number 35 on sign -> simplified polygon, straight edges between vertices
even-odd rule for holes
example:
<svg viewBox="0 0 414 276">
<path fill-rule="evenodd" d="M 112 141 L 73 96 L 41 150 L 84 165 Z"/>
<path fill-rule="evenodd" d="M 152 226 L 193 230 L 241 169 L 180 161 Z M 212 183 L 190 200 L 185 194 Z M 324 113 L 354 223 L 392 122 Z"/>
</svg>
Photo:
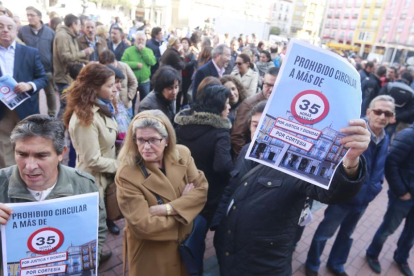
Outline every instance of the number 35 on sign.
<svg viewBox="0 0 414 276">
<path fill-rule="evenodd" d="M 295 119 L 301 123 L 306 124 L 314 124 L 324 119 L 327 115 L 329 111 L 329 102 L 326 96 L 320 92 L 315 90 L 305 90 L 296 95 L 292 101 L 291 106 L 291 112 Z"/>
<path fill-rule="evenodd" d="M 31 234 L 27 242 L 27 245 L 30 251 L 37 254 L 48 254 L 58 250 L 63 243 L 64 239 L 64 235 L 60 230 L 55 228 L 48 227 L 44 228 L 38 230 Z"/>
</svg>

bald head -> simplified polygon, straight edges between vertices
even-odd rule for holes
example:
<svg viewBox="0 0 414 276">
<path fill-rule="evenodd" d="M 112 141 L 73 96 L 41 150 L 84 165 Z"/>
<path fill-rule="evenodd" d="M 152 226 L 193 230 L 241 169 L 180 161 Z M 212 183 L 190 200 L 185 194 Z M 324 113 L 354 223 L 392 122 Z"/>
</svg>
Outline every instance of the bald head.
<svg viewBox="0 0 414 276">
<path fill-rule="evenodd" d="M 17 33 L 17 26 L 13 19 L 7 16 L 1 15 L 0 18 L 0 45 L 6 48 L 7 48 L 12 44 L 16 37 Z"/>
</svg>

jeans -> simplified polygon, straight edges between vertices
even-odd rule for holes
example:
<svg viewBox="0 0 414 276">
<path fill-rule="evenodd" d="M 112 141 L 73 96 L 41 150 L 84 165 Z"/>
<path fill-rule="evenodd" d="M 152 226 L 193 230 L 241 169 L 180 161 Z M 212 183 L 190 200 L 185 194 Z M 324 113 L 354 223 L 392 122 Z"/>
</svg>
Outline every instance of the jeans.
<svg viewBox="0 0 414 276">
<path fill-rule="evenodd" d="M 372 258 L 377 259 L 388 236 L 393 234 L 399 226 L 404 218 L 406 219 L 404 228 L 398 241 L 396 250 L 394 253 L 394 259 L 399 263 L 407 263 L 409 257 L 409 253 L 414 243 L 414 199 L 406 200 L 402 200 L 389 191 L 388 190 L 389 200 L 388 207 L 382 223 L 376 233 L 369 247 L 365 253 Z"/>
<path fill-rule="evenodd" d="M 321 263 L 320 258 L 323 252 L 327 240 L 333 236 L 340 225 L 340 229 L 337 236 L 330 253 L 327 265 L 338 273 L 344 272 L 344 264 L 346 263 L 352 244 L 353 240 L 351 237 L 359 220 L 365 212 L 366 207 L 362 207 L 358 209 L 350 207 L 341 203 L 340 205 L 329 205 L 325 211 L 324 218 L 319 225 L 314 235 L 307 257 L 306 266 L 312 270 L 318 271 Z"/>
<path fill-rule="evenodd" d="M 66 104 L 66 102 L 64 101 L 62 101 L 62 91 L 69 87 L 69 84 L 61 83 L 56 83 L 56 85 L 58 88 L 60 100 L 60 109 L 58 113 L 58 118 L 61 118 L 65 110 Z"/>
</svg>

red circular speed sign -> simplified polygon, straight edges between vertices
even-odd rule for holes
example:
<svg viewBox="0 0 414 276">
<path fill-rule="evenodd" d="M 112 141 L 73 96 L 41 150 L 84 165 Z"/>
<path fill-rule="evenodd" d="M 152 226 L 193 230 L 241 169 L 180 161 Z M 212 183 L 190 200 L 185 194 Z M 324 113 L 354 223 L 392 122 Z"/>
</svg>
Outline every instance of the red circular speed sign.
<svg viewBox="0 0 414 276">
<path fill-rule="evenodd" d="M 295 119 L 300 122 L 304 124 L 314 124 L 320 121 L 326 117 L 329 111 L 329 102 L 325 95 L 318 91 L 314 90 L 306 90 L 296 95 L 292 101 L 291 106 L 291 111 Z"/>
<path fill-rule="evenodd" d="M 63 233 L 59 230 L 55 228 L 47 227 L 48 228 L 43 228 L 36 231 L 30 236 L 27 242 L 27 245 L 30 251 L 37 254 L 48 254 L 53 252 L 57 250 L 63 244 L 64 238 Z"/>
</svg>

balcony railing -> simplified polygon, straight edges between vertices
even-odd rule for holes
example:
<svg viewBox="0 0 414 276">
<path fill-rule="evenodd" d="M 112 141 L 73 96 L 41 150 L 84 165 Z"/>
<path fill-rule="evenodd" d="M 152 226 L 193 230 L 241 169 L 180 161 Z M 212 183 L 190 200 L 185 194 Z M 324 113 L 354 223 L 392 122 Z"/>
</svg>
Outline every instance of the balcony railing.
<svg viewBox="0 0 414 276">
<path fill-rule="evenodd" d="M 338 24 L 333 24 L 332 27 L 336 29 L 337 27 L 338 29 Z"/>
</svg>

